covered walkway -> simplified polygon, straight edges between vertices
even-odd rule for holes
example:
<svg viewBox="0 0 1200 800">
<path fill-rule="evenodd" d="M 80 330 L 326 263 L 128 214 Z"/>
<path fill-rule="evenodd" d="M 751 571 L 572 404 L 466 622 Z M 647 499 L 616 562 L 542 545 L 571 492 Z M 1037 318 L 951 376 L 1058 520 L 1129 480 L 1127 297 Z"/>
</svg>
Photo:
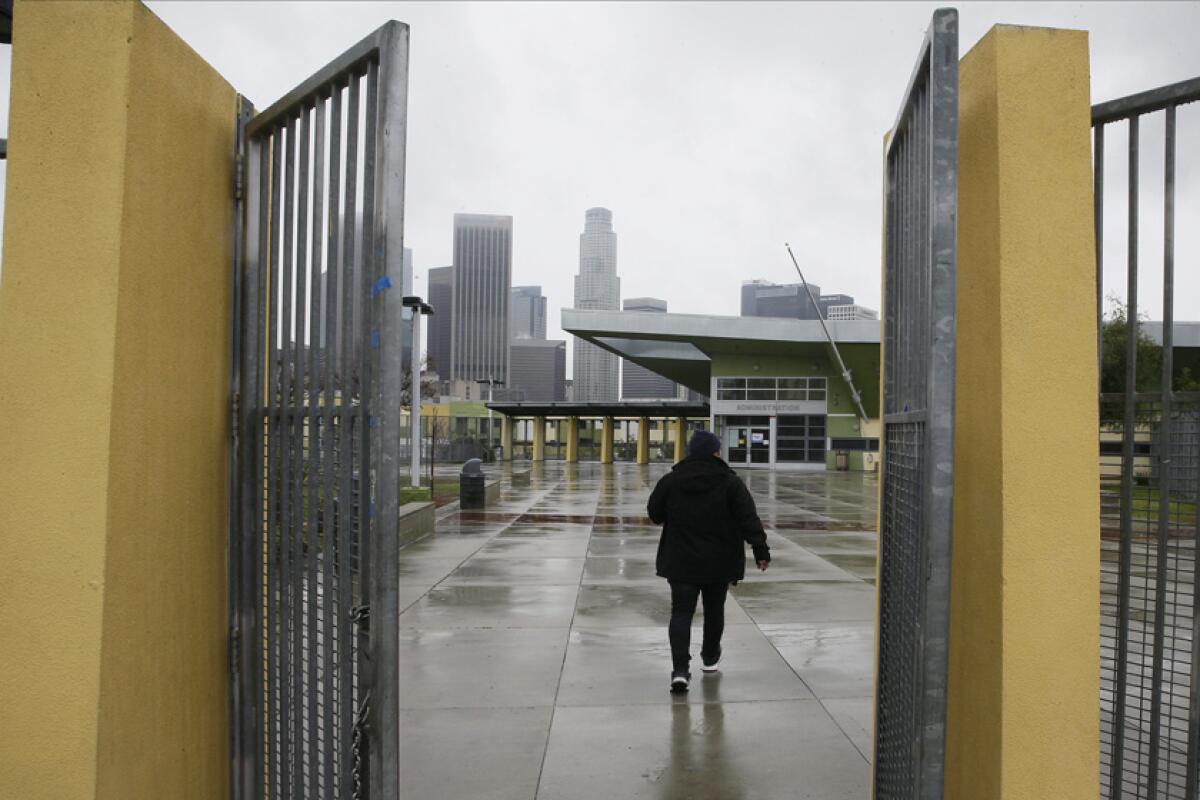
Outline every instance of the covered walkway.
<svg viewBox="0 0 1200 800">
<path fill-rule="evenodd" d="M 488 404 L 488 408 L 501 413 L 501 448 L 503 461 L 530 460 L 534 462 L 560 460 L 570 464 L 591 461 L 607 464 L 623 461 L 644 465 L 657 461 L 676 462 L 682 459 L 686 442 L 695 428 L 709 426 L 709 408 L 707 404 L 681 401 L 655 400 L 612 403 L 577 402 L 513 402 Z"/>
<path fill-rule="evenodd" d="M 401 550 L 400 650 L 402 793 L 405 798 L 584 800 L 591 798 L 708 798 L 726 800 L 787 797 L 860 798 L 868 796 L 874 601 L 875 480 L 867 475 L 846 473 L 751 473 L 746 476 L 768 530 L 774 559 L 771 568 L 736 587 L 728 601 L 722 672 L 703 678 L 697 668 L 689 695 L 669 695 L 668 593 L 653 564 L 658 531 L 644 519 L 644 499 L 667 465 L 535 463 L 530 487 L 506 488 L 500 503 L 484 512 L 450 512 L 439 519 L 436 534 Z"/>
</svg>

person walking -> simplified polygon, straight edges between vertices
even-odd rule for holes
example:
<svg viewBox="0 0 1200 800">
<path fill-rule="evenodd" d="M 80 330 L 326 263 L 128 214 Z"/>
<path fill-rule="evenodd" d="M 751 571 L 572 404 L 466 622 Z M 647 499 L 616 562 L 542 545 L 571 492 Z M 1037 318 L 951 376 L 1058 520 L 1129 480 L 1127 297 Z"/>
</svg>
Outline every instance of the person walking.
<svg viewBox="0 0 1200 800">
<path fill-rule="evenodd" d="M 656 574 L 668 580 L 671 589 L 672 611 L 668 629 L 673 661 L 670 686 L 671 693 L 687 693 L 690 682 L 690 643 L 691 625 L 699 596 L 704 598 L 703 640 L 700 654 L 704 673 L 718 671 L 724 622 L 724 604 L 729 585 L 745 578 L 745 543 L 750 543 L 758 569 L 765 572 L 770 562 L 770 552 L 753 498 L 739 476 L 720 458 L 721 440 L 712 433 L 698 429 L 687 446 L 687 457 L 660 479 L 649 497 L 647 507 L 649 519 L 663 527 L 656 558 Z"/>
</svg>

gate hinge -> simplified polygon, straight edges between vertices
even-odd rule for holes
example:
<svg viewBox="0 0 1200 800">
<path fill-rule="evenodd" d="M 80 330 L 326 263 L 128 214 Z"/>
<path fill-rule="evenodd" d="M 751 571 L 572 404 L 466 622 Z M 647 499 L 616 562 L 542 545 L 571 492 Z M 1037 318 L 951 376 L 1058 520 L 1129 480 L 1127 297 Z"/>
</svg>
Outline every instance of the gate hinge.
<svg viewBox="0 0 1200 800">
<path fill-rule="evenodd" d="M 240 657 L 240 631 L 235 627 L 231 627 L 229 635 L 230 673 L 235 674 L 239 673 Z"/>
<path fill-rule="evenodd" d="M 245 178 L 245 162 L 244 155 L 239 152 L 235 159 L 234 190 L 234 198 L 239 201 L 243 199 Z"/>
</svg>

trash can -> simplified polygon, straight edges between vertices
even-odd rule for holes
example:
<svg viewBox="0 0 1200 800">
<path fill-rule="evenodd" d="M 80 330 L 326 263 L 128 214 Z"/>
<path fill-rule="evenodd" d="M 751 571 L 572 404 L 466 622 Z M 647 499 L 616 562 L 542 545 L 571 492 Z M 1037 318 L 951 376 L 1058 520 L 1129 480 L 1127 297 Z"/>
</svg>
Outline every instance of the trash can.
<svg viewBox="0 0 1200 800">
<path fill-rule="evenodd" d="M 476 457 L 465 462 L 460 473 L 460 508 L 466 510 L 485 508 L 485 478 L 481 466 L 481 460 Z"/>
<path fill-rule="evenodd" d="M 835 458 L 835 466 L 837 471 L 848 471 L 849 467 L 849 451 L 837 451 Z"/>
</svg>

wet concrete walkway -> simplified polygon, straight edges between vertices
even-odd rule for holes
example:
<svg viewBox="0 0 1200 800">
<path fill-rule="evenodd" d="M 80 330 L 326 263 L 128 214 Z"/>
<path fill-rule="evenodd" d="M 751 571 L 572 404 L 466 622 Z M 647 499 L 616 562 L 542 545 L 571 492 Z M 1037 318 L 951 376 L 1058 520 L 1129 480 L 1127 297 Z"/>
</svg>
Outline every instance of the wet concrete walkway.
<svg viewBox="0 0 1200 800">
<path fill-rule="evenodd" d="M 434 535 L 401 550 L 401 588 L 402 796 L 416 800 L 627 800 L 754 800 L 758 798 L 868 798 L 873 634 L 876 481 L 858 474 L 743 472 L 769 533 L 773 566 L 735 587 L 727 603 L 721 672 L 707 676 L 694 667 L 692 689 L 686 696 L 669 695 L 668 587 L 653 571 L 659 530 L 644 519 L 646 497 L 667 465 L 548 464 L 534 470 L 530 487 L 505 488 L 500 504 L 482 512 L 452 512 L 440 518 Z M 699 648 L 700 613 L 692 649 Z"/>
</svg>

